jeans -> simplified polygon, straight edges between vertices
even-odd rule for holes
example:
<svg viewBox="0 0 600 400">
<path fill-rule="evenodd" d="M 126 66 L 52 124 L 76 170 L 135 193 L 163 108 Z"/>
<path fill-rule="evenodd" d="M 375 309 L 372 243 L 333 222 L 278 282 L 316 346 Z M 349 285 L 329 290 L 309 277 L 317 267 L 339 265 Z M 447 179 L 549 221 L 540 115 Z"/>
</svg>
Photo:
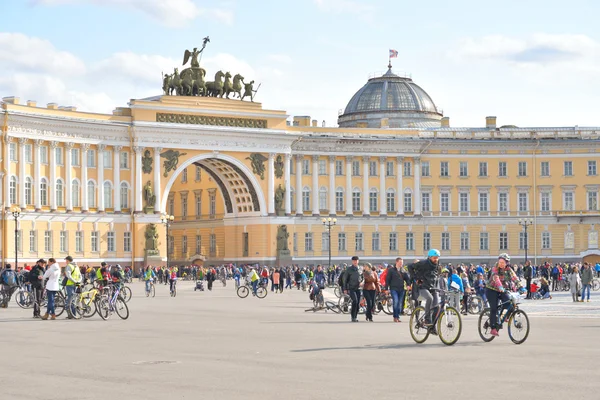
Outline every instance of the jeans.
<svg viewBox="0 0 600 400">
<path fill-rule="evenodd" d="M 172 292 L 175 284 L 176 280 L 171 279 L 169 280 L 170 284 L 170 292 Z"/>
<path fill-rule="evenodd" d="M 361 293 L 359 289 L 355 289 L 357 290 L 349 290 L 349 294 L 351 299 L 352 304 L 351 307 L 351 316 L 352 320 L 358 319 L 357 318 L 357 317 L 359 309 L 359 305 L 361 297 Z"/>
<path fill-rule="evenodd" d="M 591 284 L 586 284 L 582 285 L 581 297 L 581 301 L 584 301 L 585 294 L 587 288 L 587 300 L 591 299 L 590 298 L 590 294 Z"/>
<path fill-rule="evenodd" d="M 508 306 L 510 298 L 507 292 L 498 292 L 492 289 L 486 288 L 486 295 L 489 301 L 490 311 L 490 326 L 494 329 L 498 329 L 499 325 L 497 320 L 498 314 L 498 308 L 499 300 L 506 304 L 502 304 L 501 312 Z"/>
<path fill-rule="evenodd" d="M 252 291 L 255 296 L 257 291 L 259 281 L 257 279 L 256 281 L 252 281 L 251 283 L 252 287 Z"/>
<path fill-rule="evenodd" d="M 439 301 L 437 292 L 433 291 L 433 293 L 426 289 L 419 289 L 418 296 L 425 298 L 425 320 L 428 322 L 433 322 L 431 319 L 431 310 L 432 304 L 437 304 Z"/>
<path fill-rule="evenodd" d="M 366 316 L 367 320 L 372 320 L 373 316 L 372 311 L 375 305 L 375 297 L 376 291 L 374 290 L 363 290 L 363 294 L 366 300 Z"/>
<path fill-rule="evenodd" d="M 240 286 L 240 276 L 236 276 L 238 275 L 234 276 L 235 282 L 236 280 L 236 285 L 239 286 Z"/>
<path fill-rule="evenodd" d="M 145 282 L 146 292 L 150 292 L 151 288 L 151 282 L 150 280 L 146 280 Z"/>
<path fill-rule="evenodd" d="M 51 315 L 55 315 L 55 297 L 57 292 L 55 291 L 47 290 L 47 299 L 48 297 L 47 306 L 47 314 Z"/>
<path fill-rule="evenodd" d="M 66 300 L 67 310 L 70 318 L 74 316 L 76 312 L 75 305 L 70 303 L 75 293 L 75 286 L 73 285 L 69 285 L 71 286 L 66 286 L 67 297 Z"/>
<path fill-rule="evenodd" d="M 390 290 L 393 302 L 393 318 L 395 319 L 399 319 L 400 317 L 404 299 L 404 290 L 399 291 L 395 290 Z"/>
<path fill-rule="evenodd" d="M 291 289 L 292 288 L 291 283 L 292 285 L 292 281 L 291 278 L 287 278 L 286 281 L 285 289 L 286 288 L 287 290 L 287 288 Z"/>
</svg>

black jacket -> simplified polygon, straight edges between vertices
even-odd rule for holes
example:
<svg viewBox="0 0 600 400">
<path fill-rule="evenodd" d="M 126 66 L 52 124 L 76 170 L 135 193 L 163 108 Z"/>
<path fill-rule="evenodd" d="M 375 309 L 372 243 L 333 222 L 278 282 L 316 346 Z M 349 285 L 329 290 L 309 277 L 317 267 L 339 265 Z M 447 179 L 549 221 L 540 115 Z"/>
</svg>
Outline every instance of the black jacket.
<svg viewBox="0 0 600 400">
<path fill-rule="evenodd" d="M 438 265 L 432 263 L 428 258 L 415 263 L 409 265 L 408 269 L 412 280 L 417 282 L 420 289 L 431 289 L 435 286 L 438 274 Z"/>
<path fill-rule="evenodd" d="M 360 287 L 360 275 L 357 267 L 352 265 L 347 268 L 343 279 L 343 283 L 344 290 L 358 290 Z"/>
<path fill-rule="evenodd" d="M 385 284 L 386 288 L 397 291 L 404 291 L 404 283 L 406 282 L 407 285 L 410 285 L 410 279 L 408 273 L 403 271 L 399 271 L 395 266 L 389 266 L 387 269 L 386 279 Z"/>
<path fill-rule="evenodd" d="M 34 286 L 39 287 L 43 286 L 43 280 L 39 280 L 38 276 L 43 276 L 44 274 L 44 268 L 38 265 L 35 265 L 31 270 L 29 273 L 29 282 Z"/>
<path fill-rule="evenodd" d="M 530 266 L 526 266 L 523 268 L 524 278 L 527 279 L 531 279 L 532 277 L 532 267 Z"/>
</svg>

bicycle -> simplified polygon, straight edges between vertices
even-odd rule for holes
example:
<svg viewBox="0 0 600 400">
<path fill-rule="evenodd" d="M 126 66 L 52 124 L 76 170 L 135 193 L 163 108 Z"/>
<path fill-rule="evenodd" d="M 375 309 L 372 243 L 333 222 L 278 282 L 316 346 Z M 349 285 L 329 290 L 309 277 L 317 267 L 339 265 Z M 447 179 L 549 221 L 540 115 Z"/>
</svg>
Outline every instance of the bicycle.
<svg viewBox="0 0 600 400">
<path fill-rule="evenodd" d="M 97 300 L 101 297 L 99 296 L 100 291 L 97 287 L 93 287 L 89 290 L 84 290 L 87 288 L 84 286 L 81 291 L 77 296 L 73 297 L 73 301 L 75 301 L 75 307 L 77 314 L 76 319 L 85 318 L 90 318 L 98 312 L 98 304 Z"/>
<path fill-rule="evenodd" d="M 436 334 L 444 344 L 449 346 L 454 344 L 459 340 L 462 330 L 462 320 L 458 311 L 453 307 L 447 306 L 445 299 L 431 307 L 431 321 L 431 325 L 425 324 L 425 309 L 422 305 L 416 306 L 410 317 L 409 328 L 411 336 L 416 343 L 421 344 L 427 340 L 430 334 Z M 442 291 L 439 289 L 430 289 L 433 291 Z"/>
<path fill-rule="evenodd" d="M 473 292 L 471 292 L 467 294 L 467 309 L 468 313 L 473 314 L 478 314 L 481 312 L 485 305 L 483 298 L 481 296 L 477 295 Z"/>
<path fill-rule="evenodd" d="M 145 289 L 146 297 L 155 297 L 155 285 L 153 280 L 150 280 L 150 289 Z"/>
<path fill-rule="evenodd" d="M 529 334 L 530 329 L 528 316 L 523 310 L 519 309 L 518 305 L 521 298 L 515 294 L 509 292 L 510 300 L 499 303 L 497 320 L 500 327 L 497 329 L 502 329 L 504 323 L 508 321 L 508 335 L 512 342 L 518 345 L 525 342 Z M 490 308 L 486 308 L 480 313 L 478 324 L 478 331 L 481 338 L 484 342 L 490 342 L 496 337 L 491 335 L 492 327 L 490 323 Z M 503 309 L 506 304 L 510 305 L 504 311 Z M 522 335 L 519 339 L 519 334 Z"/>
<path fill-rule="evenodd" d="M 108 296 L 102 295 L 98 301 L 97 305 L 97 309 L 98 313 L 103 320 L 107 320 L 111 316 L 113 312 L 116 312 L 119 317 L 124 320 L 129 317 L 129 311 L 127 305 L 123 299 L 120 295 L 120 289 L 118 285 L 113 285 L 112 290 Z"/>
<path fill-rule="evenodd" d="M 383 290 L 376 294 L 375 303 L 376 307 L 375 308 L 376 312 L 383 311 L 386 315 L 393 315 L 393 299 L 389 291 Z"/>
<path fill-rule="evenodd" d="M 600 279 L 596 278 L 593 278 L 592 283 L 592 289 L 593 291 L 597 291 L 600 290 Z"/>
<path fill-rule="evenodd" d="M 251 284 L 250 287 L 247 281 L 246 283 L 240 286 L 236 291 L 237 295 L 241 298 L 246 298 L 252 290 Z M 262 299 L 267 296 L 268 292 L 263 281 L 261 280 L 257 287 L 256 293 L 252 293 L 257 297 Z"/>
</svg>

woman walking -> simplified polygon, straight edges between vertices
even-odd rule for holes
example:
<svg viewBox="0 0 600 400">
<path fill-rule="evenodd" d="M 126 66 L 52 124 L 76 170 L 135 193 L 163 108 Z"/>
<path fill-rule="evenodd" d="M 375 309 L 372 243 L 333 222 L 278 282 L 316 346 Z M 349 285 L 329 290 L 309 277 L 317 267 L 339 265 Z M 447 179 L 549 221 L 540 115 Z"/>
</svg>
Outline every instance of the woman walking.
<svg viewBox="0 0 600 400">
<path fill-rule="evenodd" d="M 48 280 L 46 284 L 46 290 L 48 299 L 47 304 L 47 311 L 45 315 L 41 317 L 43 320 L 47 320 L 49 317 L 49 315 L 52 320 L 56 320 L 55 309 L 55 298 L 56 294 L 59 290 L 59 281 L 61 272 L 60 268 L 58 264 L 54 258 L 50 258 L 48 261 L 49 266 L 44 274 L 43 278 Z"/>
<path fill-rule="evenodd" d="M 578 302 L 577 297 L 578 297 L 579 289 L 581 286 L 581 279 L 579 275 L 579 271 L 577 267 L 573 267 L 572 273 L 569 276 L 568 280 L 570 285 L 570 292 L 572 295 L 573 302 Z"/>
<path fill-rule="evenodd" d="M 364 281 L 363 292 L 366 302 L 366 320 L 372 322 L 373 320 L 372 312 L 374 308 L 375 304 L 375 297 L 376 291 L 379 291 L 379 283 L 378 278 L 376 273 L 372 271 L 372 267 L 370 263 L 365 263 L 363 273 Z"/>
</svg>

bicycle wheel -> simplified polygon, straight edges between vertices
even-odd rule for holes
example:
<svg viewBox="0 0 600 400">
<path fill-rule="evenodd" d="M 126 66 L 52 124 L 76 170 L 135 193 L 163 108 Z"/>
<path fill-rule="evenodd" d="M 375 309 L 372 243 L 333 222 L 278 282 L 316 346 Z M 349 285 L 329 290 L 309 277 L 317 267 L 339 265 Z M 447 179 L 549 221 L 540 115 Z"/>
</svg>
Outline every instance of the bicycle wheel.
<svg viewBox="0 0 600 400">
<path fill-rule="evenodd" d="M 480 313 L 483 308 L 483 299 L 479 296 L 472 296 L 469 298 L 468 307 L 468 312 L 471 314 L 476 314 Z"/>
<path fill-rule="evenodd" d="M 119 297 L 116 299 L 114 307 L 117 314 L 120 318 L 124 320 L 128 318 L 129 316 L 129 312 L 127 304 L 121 296 L 117 296 Z"/>
<path fill-rule="evenodd" d="M 246 286 L 241 286 L 237 289 L 236 294 L 237 292 L 238 297 L 242 298 L 246 298 L 248 295 L 250 291 L 248 287 Z"/>
<path fill-rule="evenodd" d="M 478 321 L 478 331 L 481 338 L 484 342 L 490 342 L 496 337 L 491 335 L 492 328 L 490 322 L 490 308 L 485 308 L 480 314 Z"/>
<path fill-rule="evenodd" d="M 103 320 L 107 320 L 110 316 L 110 308 L 108 300 L 108 298 L 104 296 L 102 296 L 95 302 L 95 306 L 98 313 Z"/>
<path fill-rule="evenodd" d="M 392 315 L 393 313 L 393 300 L 391 296 L 385 296 L 382 301 L 381 303 L 382 307 L 382 311 L 387 315 Z"/>
<path fill-rule="evenodd" d="M 81 303 L 81 299 L 80 295 L 77 295 L 77 294 L 72 297 L 68 307 L 67 308 L 68 315 L 70 315 L 75 319 L 81 319 L 82 317 L 83 311 L 83 307 Z M 74 311 L 76 312 L 71 312 L 72 309 L 76 310 Z"/>
<path fill-rule="evenodd" d="M 424 326 L 425 309 L 421 306 L 417 306 L 411 314 L 409 324 L 409 328 L 411 336 L 416 343 L 420 344 L 424 343 L 427 339 L 430 333 L 429 328 Z"/>
<path fill-rule="evenodd" d="M 527 314 L 522 310 L 515 310 L 511 315 L 508 322 L 508 333 L 510 338 L 513 343 L 518 344 L 522 344 L 527 339 L 530 330 L 529 321 Z"/>
<path fill-rule="evenodd" d="M 341 313 L 341 310 L 337 304 L 331 301 L 327 301 L 325 302 L 326 310 L 330 310 L 337 314 Z"/>
<path fill-rule="evenodd" d="M 66 302 L 65 298 L 62 293 L 58 292 L 57 292 L 55 296 L 55 313 L 56 317 L 58 317 L 62 315 L 62 314 L 65 310 Z"/>
<path fill-rule="evenodd" d="M 341 298 L 342 296 L 342 292 L 339 286 L 335 286 L 334 290 L 334 294 L 337 298 Z"/>
<path fill-rule="evenodd" d="M 132 295 L 132 292 L 130 288 L 126 286 L 123 286 L 123 287 L 120 294 L 125 302 L 127 302 L 131 299 Z"/>
<path fill-rule="evenodd" d="M 351 299 L 349 295 L 345 294 L 339 299 L 338 304 L 338 306 L 340 309 L 342 313 L 347 314 L 350 312 L 351 308 Z"/>
<path fill-rule="evenodd" d="M 600 290 L 600 280 L 596 279 L 595 278 L 592 282 L 592 289 L 593 291 L 597 291 Z"/>
<path fill-rule="evenodd" d="M 172 297 L 176 297 L 177 292 L 176 288 L 175 284 L 171 293 L 171 295 Z"/>
<path fill-rule="evenodd" d="M 262 287 L 262 286 L 257 289 L 256 296 L 261 299 L 266 297 L 268 293 L 268 292 L 265 287 Z"/>
<path fill-rule="evenodd" d="M 89 318 L 96 314 L 96 307 L 94 303 L 93 298 L 91 294 L 84 294 L 83 299 L 82 297 L 81 307 L 79 311 L 81 311 L 81 316 L 84 318 Z"/>
<path fill-rule="evenodd" d="M 33 293 L 26 291 L 22 290 L 24 291 L 18 290 L 20 291 L 15 292 L 15 300 L 16 302 L 21 308 L 26 309 L 33 307 L 34 299 Z"/>
<path fill-rule="evenodd" d="M 444 344 L 449 346 L 455 344 L 461 336 L 462 328 L 462 322 L 459 311 L 452 307 L 447 307 L 438 319 L 437 324 L 437 331 L 440 339 Z"/>
</svg>

